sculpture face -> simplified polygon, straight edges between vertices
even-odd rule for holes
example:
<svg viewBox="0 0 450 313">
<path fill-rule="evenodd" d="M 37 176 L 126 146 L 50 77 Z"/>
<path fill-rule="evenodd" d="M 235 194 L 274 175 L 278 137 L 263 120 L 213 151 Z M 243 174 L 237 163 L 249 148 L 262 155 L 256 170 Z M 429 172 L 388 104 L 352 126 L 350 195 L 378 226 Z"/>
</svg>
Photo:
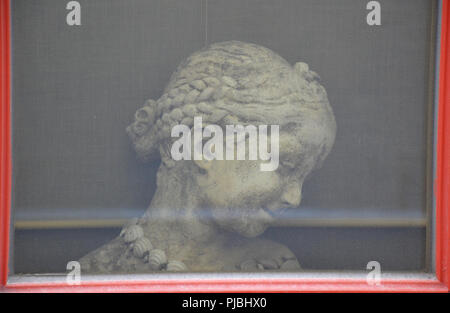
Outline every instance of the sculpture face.
<svg viewBox="0 0 450 313">
<path fill-rule="evenodd" d="M 260 161 L 245 160 L 239 161 L 219 161 L 215 160 L 202 162 L 205 173 L 198 178 L 201 187 L 205 195 L 205 206 L 211 209 L 214 220 L 223 228 L 240 234 L 247 237 L 255 237 L 264 232 L 285 209 L 299 207 L 301 199 L 301 191 L 304 179 L 311 169 L 300 156 L 305 153 L 295 133 L 280 132 L 280 166 L 274 171 L 260 171 Z"/>
</svg>

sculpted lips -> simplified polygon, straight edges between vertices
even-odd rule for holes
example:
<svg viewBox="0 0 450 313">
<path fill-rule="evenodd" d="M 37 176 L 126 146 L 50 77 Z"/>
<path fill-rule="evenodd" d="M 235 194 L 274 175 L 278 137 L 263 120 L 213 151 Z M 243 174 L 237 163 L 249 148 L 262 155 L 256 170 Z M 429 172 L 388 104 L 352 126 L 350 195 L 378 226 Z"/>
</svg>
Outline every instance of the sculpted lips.
<svg viewBox="0 0 450 313">
<path fill-rule="evenodd" d="M 258 210 L 258 214 L 261 218 L 262 216 L 262 221 L 267 221 L 265 220 L 272 221 L 274 218 L 273 212 L 270 211 L 270 210 L 263 208 Z"/>
<path fill-rule="evenodd" d="M 277 216 L 279 215 L 286 210 L 286 207 L 281 206 L 283 205 L 276 204 L 272 204 L 267 207 L 266 210 L 267 211 L 273 216 Z"/>
<path fill-rule="evenodd" d="M 263 213 L 268 215 L 271 220 L 273 220 L 274 219 L 276 215 L 274 214 L 277 213 L 267 208 L 263 208 L 261 209 L 260 209 Z"/>
</svg>

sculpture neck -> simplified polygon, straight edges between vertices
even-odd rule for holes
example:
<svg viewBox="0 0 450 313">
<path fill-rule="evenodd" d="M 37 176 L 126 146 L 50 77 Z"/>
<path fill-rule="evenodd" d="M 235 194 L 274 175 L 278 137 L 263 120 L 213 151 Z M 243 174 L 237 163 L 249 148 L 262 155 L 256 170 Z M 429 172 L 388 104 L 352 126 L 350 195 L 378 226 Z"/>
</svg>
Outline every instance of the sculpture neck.
<svg viewBox="0 0 450 313">
<path fill-rule="evenodd" d="M 209 211 L 202 208 L 200 189 L 197 185 L 192 175 L 183 175 L 182 170 L 173 169 L 169 169 L 162 163 L 157 173 L 157 189 L 150 205 L 145 215 L 147 217 L 153 231 L 166 233 L 170 233 L 170 237 L 180 237 L 198 242 L 202 242 L 212 240 L 213 236 L 217 236 L 218 229 L 216 224 L 212 221 L 209 215 Z"/>
</svg>

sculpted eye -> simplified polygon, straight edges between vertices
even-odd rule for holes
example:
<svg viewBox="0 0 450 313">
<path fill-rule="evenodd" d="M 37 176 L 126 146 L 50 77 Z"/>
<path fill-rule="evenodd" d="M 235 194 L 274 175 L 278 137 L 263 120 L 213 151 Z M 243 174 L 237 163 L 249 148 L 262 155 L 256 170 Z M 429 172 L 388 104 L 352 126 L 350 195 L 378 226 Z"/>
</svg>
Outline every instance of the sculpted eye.
<svg viewBox="0 0 450 313">
<path fill-rule="evenodd" d="M 284 160 L 281 164 L 283 165 L 281 166 L 291 169 L 295 169 L 295 164 L 291 162 L 285 161 Z"/>
</svg>

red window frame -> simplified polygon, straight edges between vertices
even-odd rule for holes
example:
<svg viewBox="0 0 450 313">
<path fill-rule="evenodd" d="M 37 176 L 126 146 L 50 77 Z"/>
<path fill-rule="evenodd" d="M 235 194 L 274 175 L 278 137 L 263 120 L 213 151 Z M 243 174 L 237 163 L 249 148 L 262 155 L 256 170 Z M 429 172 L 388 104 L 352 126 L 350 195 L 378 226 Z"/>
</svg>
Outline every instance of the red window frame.
<svg viewBox="0 0 450 313">
<path fill-rule="evenodd" d="M 436 162 L 436 177 L 434 183 L 434 192 L 436 201 L 435 244 L 435 278 L 414 280 L 408 279 L 391 279 L 383 280 L 380 286 L 366 284 L 365 279 L 341 278 L 337 279 L 285 278 L 242 278 L 192 279 L 180 278 L 157 280 L 129 280 L 87 281 L 77 285 L 68 285 L 64 282 L 26 283 L 8 283 L 8 268 L 10 232 L 11 174 L 11 123 L 10 119 L 11 107 L 11 55 L 10 0 L 0 0 L 0 167 L 0 291 L 31 292 L 171 292 L 336 292 L 449 292 L 450 284 L 450 216 L 449 212 L 450 204 L 450 40 L 450 0 L 442 0 L 439 75 Z"/>
</svg>

